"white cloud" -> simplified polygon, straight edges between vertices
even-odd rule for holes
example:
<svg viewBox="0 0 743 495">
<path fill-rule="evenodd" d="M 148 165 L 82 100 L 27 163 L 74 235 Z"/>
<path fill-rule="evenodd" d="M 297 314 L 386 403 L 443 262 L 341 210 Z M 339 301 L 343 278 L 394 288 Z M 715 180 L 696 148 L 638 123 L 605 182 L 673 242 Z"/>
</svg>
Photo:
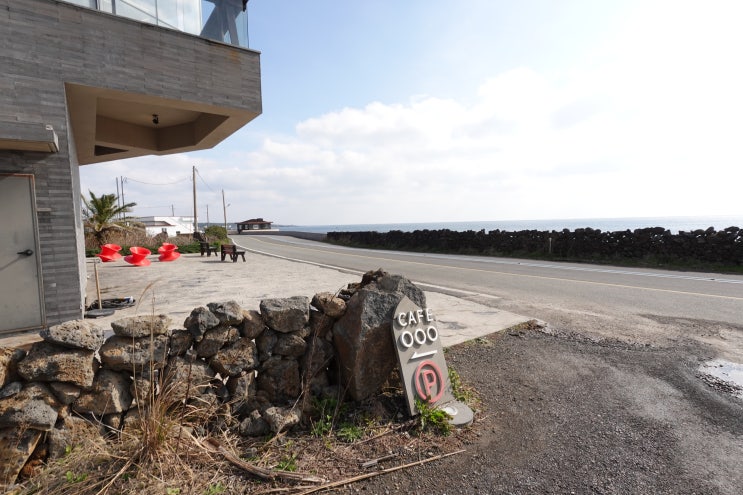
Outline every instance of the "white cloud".
<svg viewBox="0 0 743 495">
<path fill-rule="evenodd" d="M 742 214 L 738 188 L 743 181 L 743 153 L 739 144 L 743 131 L 743 69 L 738 52 L 743 43 L 743 33 L 731 11 L 740 10 L 736 3 L 639 2 L 620 27 L 592 47 L 587 60 L 547 71 L 524 66 L 498 71 L 469 94 L 446 97 L 416 95 L 401 103 L 371 102 L 362 107 L 347 107 L 300 121 L 290 133 L 267 133 L 259 144 L 218 158 L 214 152 L 133 160 L 83 168 L 84 187 L 95 189 L 105 183 L 114 187 L 113 177 L 124 175 L 158 184 L 180 179 L 196 165 L 209 185 L 198 183 L 201 202 L 221 207 L 221 192 L 224 188 L 232 221 L 260 216 L 282 223 L 325 224 L 384 222 L 714 214 Z M 190 183 L 154 187 L 128 182 L 127 197 L 143 206 L 151 202 L 174 203 L 187 215 L 191 207 Z"/>
</svg>

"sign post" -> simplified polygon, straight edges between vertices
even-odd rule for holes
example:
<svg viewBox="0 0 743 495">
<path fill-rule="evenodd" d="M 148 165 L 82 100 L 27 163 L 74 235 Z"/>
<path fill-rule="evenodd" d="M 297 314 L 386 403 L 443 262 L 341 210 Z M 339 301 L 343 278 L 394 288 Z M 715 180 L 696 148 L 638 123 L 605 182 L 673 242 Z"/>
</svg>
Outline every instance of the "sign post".
<svg viewBox="0 0 743 495">
<path fill-rule="evenodd" d="M 416 398 L 445 411 L 451 416 L 450 424 L 465 425 L 473 421 L 473 412 L 467 405 L 458 401 L 453 397 L 442 345 L 433 313 L 430 308 L 420 308 L 408 298 L 404 297 L 395 309 L 392 331 L 409 412 L 412 416 L 418 413 L 415 403 Z"/>
</svg>

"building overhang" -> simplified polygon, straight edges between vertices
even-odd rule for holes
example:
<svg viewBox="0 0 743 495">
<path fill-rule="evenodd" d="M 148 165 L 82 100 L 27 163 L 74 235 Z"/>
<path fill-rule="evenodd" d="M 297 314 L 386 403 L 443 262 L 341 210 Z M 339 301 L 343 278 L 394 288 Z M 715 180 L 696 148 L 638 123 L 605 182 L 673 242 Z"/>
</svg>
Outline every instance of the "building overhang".
<svg viewBox="0 0 743 495">
<path fill-rule="evenodd" d="M 71 127 L 79 165 L 83 165 L 147 155 L 163 155 L 211 148 L 258 116 L 260 112 L 234 107 L 224 107 L 151 95 L 66 83 L 65 88 Z"/>
<path fill-rule="evenodd" d="M 12 121 L 0 121 L 0 150 L 36 152 L 45 152 L 50 153 L 59 151 L 58 136 L 51 125 L 42 123 L 35 123 Z"/>
</svg>

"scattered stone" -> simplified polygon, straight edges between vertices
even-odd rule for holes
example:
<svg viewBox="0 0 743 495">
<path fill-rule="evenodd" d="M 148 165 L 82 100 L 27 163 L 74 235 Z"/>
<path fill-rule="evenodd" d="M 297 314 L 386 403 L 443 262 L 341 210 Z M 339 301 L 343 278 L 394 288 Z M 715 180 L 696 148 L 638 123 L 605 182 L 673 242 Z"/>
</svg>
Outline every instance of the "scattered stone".
<svg viewBox="0 0 743 495">
<path fill-rule="evenodd" d="M 171 321 L 169 317 L 162 315 L 143 315 L 127 317 L 117 320 L 111 323 L 115 335 L 122 337 L 139 338 L 148 337 L 151 335 L 159 336 L 168 334 Z"/>
<path fill-rule="evenodd" d="M 169 337 L 165 335 L 159 335 L 153 338 L 148 337 L 138 338 L 115 336 L 110 337 L 101 348 L 99 352 L 103 365 L 109 369 L 117 371 L 140 372 L 153 368 L 158 369 L 165 365 L 167 358 Z"/>
<path fill-rule="evenodd" d="M 288 430 L 300 422 L 301 414 L 296 408 L 269 407 L 262 415 L 263 419 L 267 422 L 272 432 L 276 434 L 282 431 Z"/>
<path fill-rule="evenodd" d="M 268 423 L 262 416 L 258 410 L 253 410 L 247 418 L 240 423 L 239 431 L 241 435 L 245 436 L 256 437 L 265 436 L 271 431 Z"/>
<path fill-rule="evenodd" d="M 205 307 L 199 307 L 194 309 L 184 322 L 184 326 L 192 335 L 195 341 L 200 341 L 206 331 L 219 325 L 221 325 L 219 319 Z"/>
<path fill-rule="evenodd" d="M 322 292 L 315 295 L 312 300 L 312 306 L 316 308 L 329 317 L 334 318 L 339 318 L 345 313 L 346 307 L 346 302 L 342 299 L 329 292 Z"/>
<path fill-rule="evenodd" d="M 282 333 L 290 333 L 298 331 L 309 321 L 309 298 L 302 296 L 296 296 L 288 298 L 267 299 L 260 301 L 260 311 L 267 326 L 276 331 Z"/>
<path fill-rule="evenodd" d="M 68 382 L 83 388 L 88 388 L 92 385 L 96 370 L 95 351 L 66 348 L 46 342 L 38 342 L 33 344 L 28 354 L 18 364 L 18 373 L 27 382 L 37 381 L 46 382 Z"/>
<path fill-rule="evenodd" d="M 227 301 L 225 302 L 214 302 L 207 304 L 207 307 L 211 313 L 215 315 L 222 325 L 229 326 L 236 326 L 241 324 L 243 319 L 243 311 L 236 301 Z"/>
<path fill-rule="evenodd" d="M 41 330 L 39 334 L 45 341 L 66 347 L 84 349 L 95 351 L 99 349 L 104 341 L 104 330 L 88 320 L 73 320 Z"/>
</svg>

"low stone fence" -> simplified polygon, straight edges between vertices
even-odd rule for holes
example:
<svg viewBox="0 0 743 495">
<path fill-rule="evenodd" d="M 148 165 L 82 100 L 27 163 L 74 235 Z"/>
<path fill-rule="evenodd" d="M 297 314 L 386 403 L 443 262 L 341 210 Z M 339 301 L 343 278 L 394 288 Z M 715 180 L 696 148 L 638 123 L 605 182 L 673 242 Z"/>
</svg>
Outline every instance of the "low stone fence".
<svg viewBox="0 0 743 495">
<path fill-rule="evenodd" d="M 711 263 L 743 266 L 743 230 L 737 227 L 731 227 L 718 231 L 713 228 L 673 234 L 668 230 L 660 227 L 624 231 L 606 232 L 589 228 L 573 230 L 549 231 L 528 230 L 513 232 L 497 230 L 485 231 L 418 230 L 413 232 L 391 231 L 386 233 L 372 232 L 329 232 L 326 238 L 328 242 L 351 246 L 415 251 L 504 256 L 516 256 L 597 261 L 653 259 L 663 263 Z"/>
<path fill-rule="evenodd" d="M 23 466 L 35 455 L 53 459 L 63 455 L 73 443 L 75 432 L 95 424 L 103 435 L 120 431 L 149 415 L 153 400 L 214 411 L 214 420 L 246 436 L 261 436 L 290 428 L 302 420 L 302 398 L 347 393 L 353 399 L 362 400 L 379 389 L 397 364 L 390 330 L 395 307 L 405 295 L 422 307 L 426 306 L 424 293 L 403 277 L 372 271 L 340 293 L 319 293 L 310 298 L 302 296 L 262 300 L 258 310 L 245 310 L 236 301 L 214 302 L 194 309 L 181 326 L 173 329 L 170 319 L 162 315 L 147 315 L 123 318 L 112 323 L 113 335 L 104 340 L 104 330 L 89 320 L 72 321 L 41 331 L 42 341 L 32 345 L 29 351 L 0 348 L 0 489 L 14 482 Z"/>
</svg>

